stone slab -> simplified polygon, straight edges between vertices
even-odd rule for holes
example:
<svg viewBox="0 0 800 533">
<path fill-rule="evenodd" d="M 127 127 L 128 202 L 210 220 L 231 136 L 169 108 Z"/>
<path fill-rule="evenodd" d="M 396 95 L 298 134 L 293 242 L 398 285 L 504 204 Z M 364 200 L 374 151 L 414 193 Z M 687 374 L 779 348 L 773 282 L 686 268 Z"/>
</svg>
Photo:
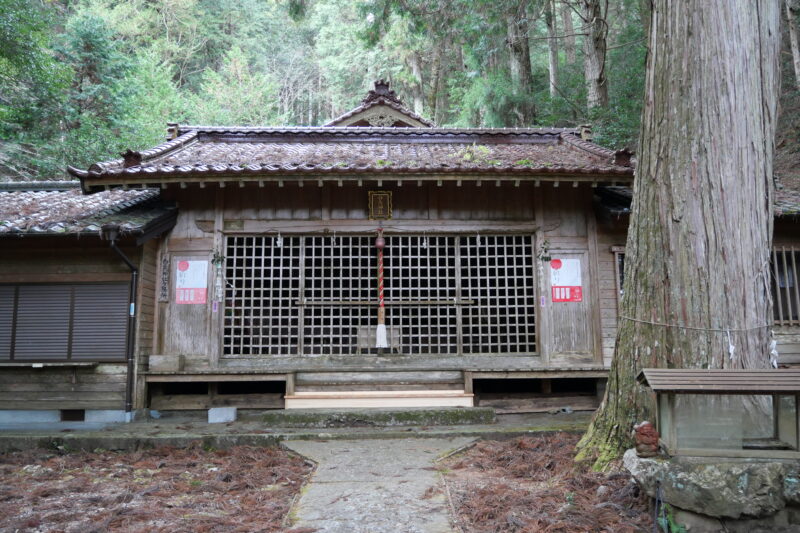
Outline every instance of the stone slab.
<svg viewBox="0 0 800 533">
<path fill-rule="evenodd" d="M 305 409 L 269 411 L 261 415 L 261 419 L 270 426 L 275 427 L 335 428 L 340 427 L 374 427 L 464 425 L 481 424 L 491 424 L 496 421 L 495 410 L 489 407 L 473 407 L 469 408 L 442 408 L 438 409 L 420 408 L 394 409 Z"/>
<path fill-rule="evenodd" d="M 208 422 L 209 424 L 234 422 L 237 418 L 237 407 L 215 407 L 208 409 Z"/>
<path fill-rule="evenodd" d="M 393 533 L 449 533 L 453 531 L 446 498 L 441 491 L 441 481 L 434 467 L 435 460 L 448 452 L 469 444 L 474 439 L 461 437 L 446 439 L 399 439 L 368 441 L 293 441 L 284 443 L 286 447 L 316 462 L 318 466 L 306 490 L 293 511 L 296 519 L 292 526 L 298 528 L 313 528 L 320 532 Z"/>
</svg>

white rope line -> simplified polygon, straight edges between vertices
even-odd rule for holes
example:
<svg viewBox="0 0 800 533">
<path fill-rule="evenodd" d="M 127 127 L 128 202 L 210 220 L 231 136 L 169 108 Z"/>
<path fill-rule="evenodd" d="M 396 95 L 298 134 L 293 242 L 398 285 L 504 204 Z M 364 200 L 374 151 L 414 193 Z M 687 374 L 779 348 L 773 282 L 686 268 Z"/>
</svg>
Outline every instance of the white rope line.
<svg viewBox="0 0 800 533">
<path fill-rule="evenodd" d="M 671 324 L 652 321 L 632 318 L 620 314 L 619 318 L 635 322 L 658 326 L 691 330 L 727 333 L 732 332 L 741 332 L 750 331 L 763 328 L 772 328 L 772 324 L 766 325 L 756 326 L 745 328 L 708 328 L 688 326 L 676 324 Z"/>
</svg>

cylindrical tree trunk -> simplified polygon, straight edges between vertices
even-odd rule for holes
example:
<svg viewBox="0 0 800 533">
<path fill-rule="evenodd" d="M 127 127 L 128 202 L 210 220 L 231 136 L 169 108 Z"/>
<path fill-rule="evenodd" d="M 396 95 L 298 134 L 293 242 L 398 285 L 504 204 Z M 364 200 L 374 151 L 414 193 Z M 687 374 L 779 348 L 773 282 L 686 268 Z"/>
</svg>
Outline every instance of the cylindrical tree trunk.
<svg viewBox="0 0 800 533">
<path fill-rule="evenodd" d="M 584 64 L 585 80 L 587 91 L 587 106 L 590 110 L 597 107 L 606 107 L 608 103 L 608 91 L 605 67 L 608 26 L 601 0 L 582 0 L 582 16 L 588 33 L 584 38 Z"/>
<path fill-rule="evenodd" d="M 414 80 L 411 90 L 413 97 L 413 108 L 415 113 L 422 116 L 424 109 L 424 93 L 423 78 L 421 62 L 421 58 L 417 52 L 411 52 L 409 55 L 408 60 Z"/>
<path fill-rule="evenodd" d="M 798 31 L 797 20 L 800 15 L 800 2 L 797 0 L 785 0 L 786 10 L 791 51 L 793 62 L 796 86 L 800 89 L 800 43 L 798 37 Z"/>
<path fill-rule="evenodd" d="M 528 27 L 526 3 L 522 2 L 507 14 L 507 43 L 509 51 L 509 66 L 514 93 L 517 98 L 515 109 L 517 116 L 516 126 L 528 127 L 532 125 L 535 115 L 532 94 L 533 81 L 531 67 L 528 34 Z"/>
<path fill-rule="evenodd" d="M 761 368 L 769 366 L 769 344 L 772 319 L 769 270 L 772 229 L 772 157 L 779 78 L 778 67 L 780 0 L 727 0 L 723 2 L 654 0 L 651 18 L 645 97 L 631 219 L 626 248 L 626 271 L 615 354 L 610 370 L 606 396 L 581 443 L 578 459 L 594 459 L 600 468 L 626 448 L 633 423 L 651 417 L 653 398 L 634 383 L 637 373 L 645 367 L 712 368 Z"/>
<path fill-rule="evenodd" d="M 576 45 L 575 32 L 572 21 L 572 9 L 566 1 L 561 4 L 561 15 L 564 38 L 564 47 L 567 63 L 571 65 L 575 63 L 576 59 Z"/>
<path fill-rule="evenodd" d="M 556 26 L 556 16 L 554 0 L 546 0 L 545 13 L 545 18 L 548 35 L 549 63 L 549 93 L 551 98 L 557 97 L 558 75 L 558 44 Z"/>
</svg>

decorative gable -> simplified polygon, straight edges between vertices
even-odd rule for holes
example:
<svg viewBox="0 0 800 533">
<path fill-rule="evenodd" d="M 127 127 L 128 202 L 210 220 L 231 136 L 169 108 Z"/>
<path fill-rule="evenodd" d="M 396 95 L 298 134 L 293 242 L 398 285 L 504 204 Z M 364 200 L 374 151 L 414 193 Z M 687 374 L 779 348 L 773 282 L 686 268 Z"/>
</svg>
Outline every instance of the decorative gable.
<svg viewBox="0 0 800 533">
<path fill-rule="evenodd" d="M 404 106 L 394 91 L 389 89 L 389 83 L 384 80 L 375 81 L 375 89 L 369 91 L 368 95 L 363 99 L 361 105 L 326 124 L 324 126 L 351 127 L 406 127 L 421 128 L 434 127 L 433 123 L 423 118 Z"/>
</svg>

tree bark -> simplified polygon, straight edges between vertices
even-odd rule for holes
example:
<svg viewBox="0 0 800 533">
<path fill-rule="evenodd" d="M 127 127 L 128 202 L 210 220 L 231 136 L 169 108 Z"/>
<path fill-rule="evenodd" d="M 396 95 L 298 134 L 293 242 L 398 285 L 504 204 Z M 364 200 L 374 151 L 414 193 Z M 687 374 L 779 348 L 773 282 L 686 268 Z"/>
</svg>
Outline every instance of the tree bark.
<svg viewBox="0 0 800 533">
<path fill-rule="evenodd" d="M 630 445 L 631 424 L 652 417 L 653 397 L 635 384 L 635 376 L 644 367 L 709 368 L 768 368 L 772 318 L 769 268 L 772 231 L 772 163 L 779 75 L 778 71 L 780 0 L 727 0 L 723 2 L 654 0 L 651 18 L 645 94 L 631 221 L 626 246 L 626 271 L 615 354 L 604 399 L 580 445 L 577 460 L 595 460 L 595 468 L 602 468 Z"/>
<path fill-rule="evenodd" d="M 408 59 L 414 81 L 412 88 L 413 104 L 414 112 L 419 115 L 422 115 L 424 110 L 424 95 L 423 76 L 421 62 L 418 52 L 410 52 Z"/>
<path fill-rule="evenodd" d="M 507 14 L 507 43 L 509 50 L 509 65 L 514 94 L 517 103 L 514 107 L 517 118 L 516 126 L 531 126 L 535 118 L 535 113 L 532 95 L 532 88 L 533 84 L 528 37 L 527 2 L 522 1 Z"/>
<path fill-rule="evenodd" d="M 561 5 L 561 16 L 563 28 L 564 40 L 564 46 L 567 64 L 573 65 L 576 61 L 576 45 L 575 32 L 572 21 L 572 9 L 568 3 L 565 0 Z"/>
<path fill-rule="evenodd" d="M 791 51 L 792 55 L 796 86 L 800 89 L 800 42 L 798 39 L 798 32 L 797 21 L 800 14 L 800 2 L 797 0 L 786 0 L 785 2 Z"/>
<path fill-rule="evenodd" d="M 556 98 L 558 94 L 557 92 L 558 82 L 558 42 L 556 34 L 556 21 L 555 0 L 546 0 L 545 13 L 545 19 L 548 35 L 549 61 L 549 92 L 551 98 Z"/>
<path fill-rule="evenodd" d="M 608 103 L 608 91 L 605 70 L 608 25 L 605 19 L 607 12 L 607 3 L 602 0 L 582 0 L 582 17 L 588 34 L 584 37 L 584 68 L 587 93 L 587 106 L 590 110 L 599 107 L 606 107 Z"/>
</svg>

